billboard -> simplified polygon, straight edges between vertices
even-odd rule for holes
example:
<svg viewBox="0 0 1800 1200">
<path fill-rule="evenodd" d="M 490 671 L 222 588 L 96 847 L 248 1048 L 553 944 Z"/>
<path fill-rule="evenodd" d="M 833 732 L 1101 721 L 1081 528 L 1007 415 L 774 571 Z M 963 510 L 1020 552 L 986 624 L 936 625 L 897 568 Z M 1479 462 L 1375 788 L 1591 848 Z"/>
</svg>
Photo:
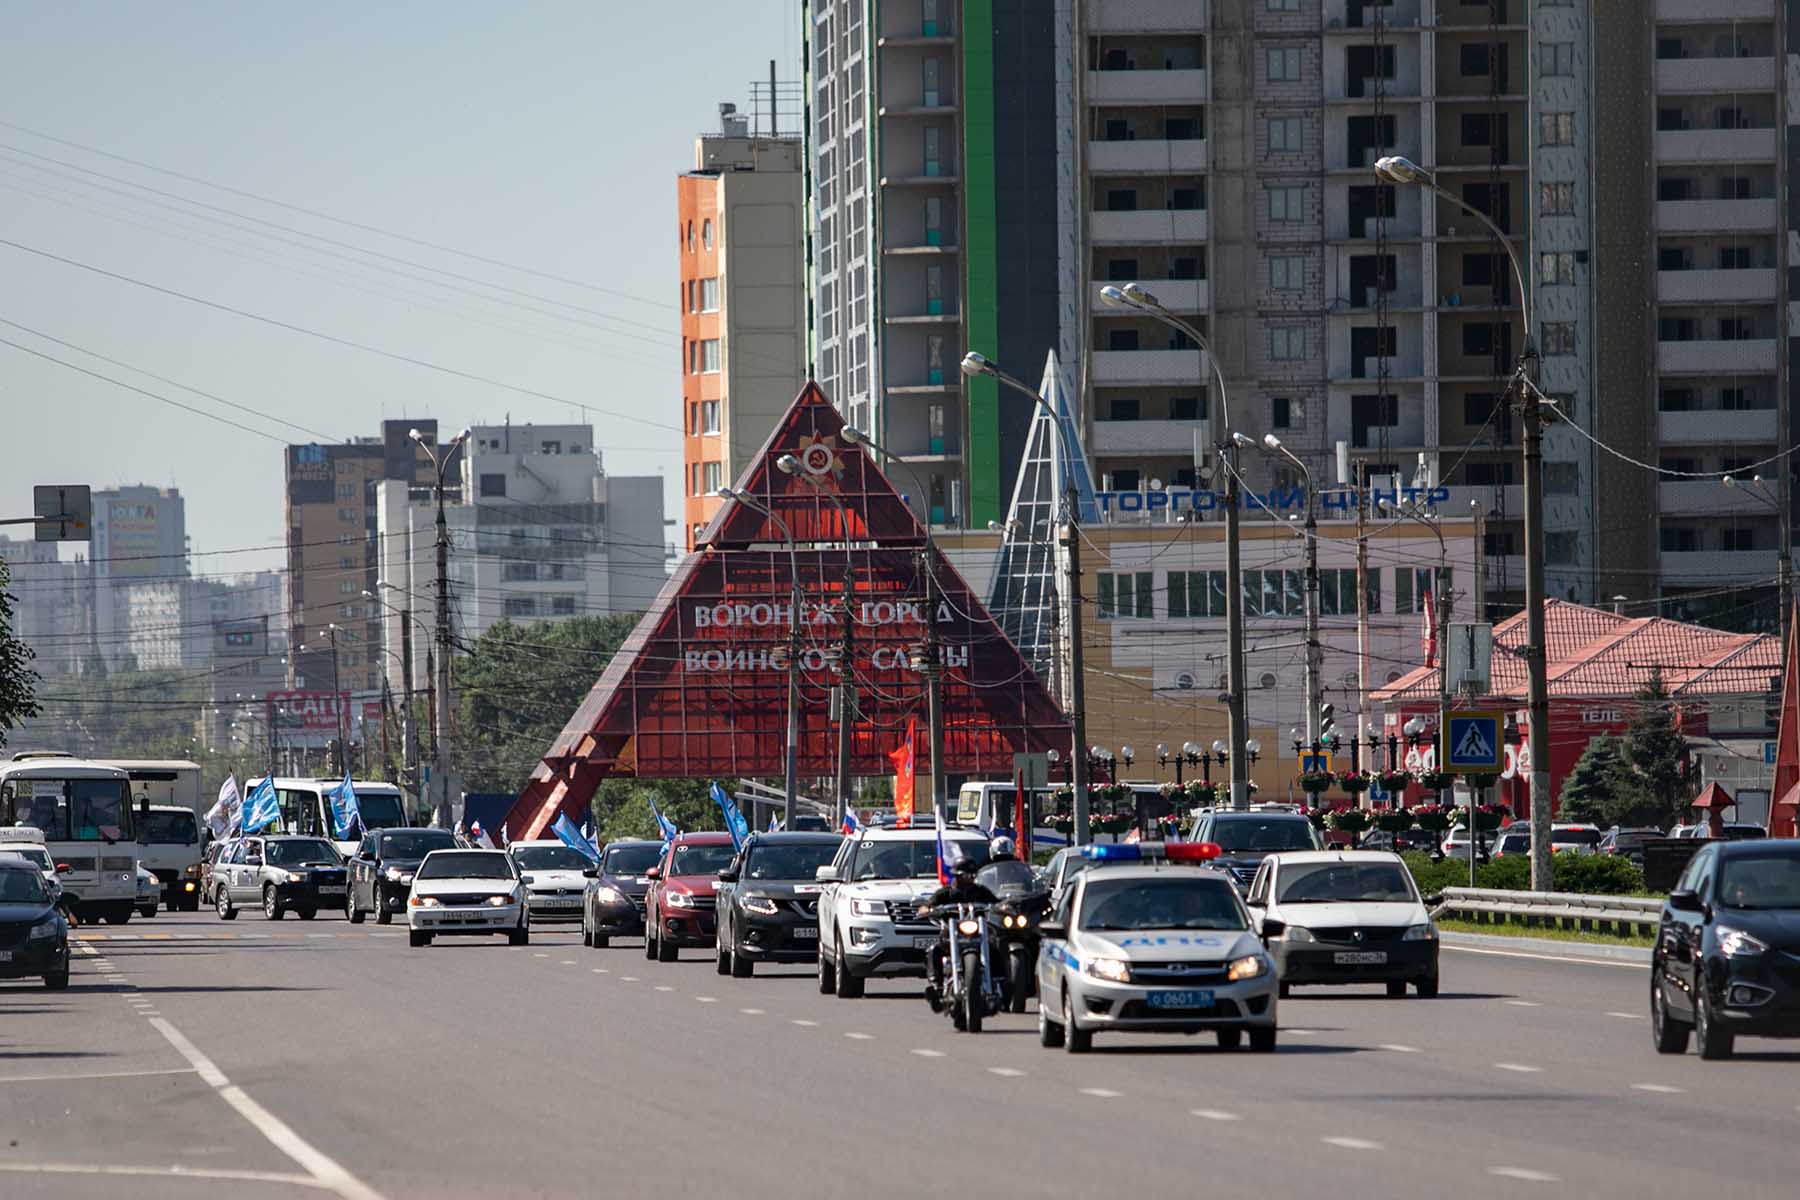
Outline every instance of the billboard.
<svg viewBox="0 0 1800 1200">
<path fill-rule="evenodd" d="M 108 560 L 108 575 L 115 580 L 165 576 L 174 573 L 180 567 L 163 559 L 162 522 L 180 520 L 178 505 L 159 498 L 128 499 L 111 497 L 103 502 L 100 515 L 104 523 L 105 546 L 102 554 Z M 177 530 L 170 534 L 178 545 L 181 533 Z"/>
<path fill-rule="evenodd" d="M 319 748 L 326 746 L 339 735 L 341 706 L 342 725 L 353 743 L 361 741 L 368 729 L 379 727 L 382 715 L 380 702 L 375 700 L 356 701 L 349 692 L 291 690 L 269 692 L 265 701 L 273 713 L 281 744 L 298 747 Z"/>
</svg>

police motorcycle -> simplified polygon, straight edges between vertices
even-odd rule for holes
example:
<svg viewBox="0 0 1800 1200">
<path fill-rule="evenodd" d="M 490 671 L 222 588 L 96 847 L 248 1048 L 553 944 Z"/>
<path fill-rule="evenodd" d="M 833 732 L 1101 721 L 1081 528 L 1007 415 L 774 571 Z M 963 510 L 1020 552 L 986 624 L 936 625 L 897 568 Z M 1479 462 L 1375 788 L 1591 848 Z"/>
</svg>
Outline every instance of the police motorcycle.
<svg viewBox="0 0 1800 1200">
<path fill-rule="evenodd" d="M 992 949 L 995 941 L 989 915 L 992 906 L 984 903 L 963 902 L 935 916 L 942 929 L 945 958 L 939 977 L 942 981 L 941 995 L 927 992 L 933 1010 L 947 1013 L 958 1031 L 979 1033 L 985 1017 L 1001 1011 L 1006 1001 L 1002 981 L 994 969 Z"/>
<path fill-rule="evenodd" d="M 993 860 L 976 873 L 976 882 L 988 888 L 1000 901 L 990 916 L 990 927 L 996 940 L 995 961 L 1005 963 L 1002 989 L 1006 1008 L 1013 1013 L 1024 1013 L 1026 1001 L 1036 990 L 1035 972 L 1040 940 L 1037 926 L 1049 909 L 1050 895 L 1046 882 L 1027 865 L 1015 858 Z"/>
</svg>

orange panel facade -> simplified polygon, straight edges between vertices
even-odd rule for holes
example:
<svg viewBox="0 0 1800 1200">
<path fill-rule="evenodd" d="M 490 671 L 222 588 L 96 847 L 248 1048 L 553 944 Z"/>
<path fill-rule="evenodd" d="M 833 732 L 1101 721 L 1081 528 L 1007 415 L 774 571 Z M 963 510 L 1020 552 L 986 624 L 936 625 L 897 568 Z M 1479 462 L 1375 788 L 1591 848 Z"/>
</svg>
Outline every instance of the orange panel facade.
<svg viewBox="0 0 1800 1200">
<path fill-rule="evenodd" d="M 724 393 L 722 321 L 718 297 L 720 273 L 720 182 L 716 177 L 684 175 L 677 179 L 682 393 L 681 416 L 683 431 L 683 518 L 686 548 L 692 550 L 696 531 L 704 528 L 721 503 L 712 493 L 732 481 L 724 477 L 723 411 L 726 400 Z M 705 352 L 710 342 L 716 356 L 709 361 Z"/>
</svg>

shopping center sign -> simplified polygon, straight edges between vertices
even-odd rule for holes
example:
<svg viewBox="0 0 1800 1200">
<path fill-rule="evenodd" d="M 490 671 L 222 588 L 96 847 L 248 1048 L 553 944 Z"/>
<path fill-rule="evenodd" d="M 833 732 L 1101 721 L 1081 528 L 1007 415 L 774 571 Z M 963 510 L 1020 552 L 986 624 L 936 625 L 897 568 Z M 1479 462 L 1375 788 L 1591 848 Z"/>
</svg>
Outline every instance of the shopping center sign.
<svg viewBox="0 0 1800 1200">
<path fill-rule="evenodd" d="M 1098 492 L 1097 499 L 1102 514 L 1145 512 L 1203 512 L 1225 509 L 1225 492 L 1172 486 L 1166 490 Z M 1373 507 L 1382 503 L 1433 506 L 1450 501 L 1450 490 L 1446 487 L 1396 487 L 1363 489 L 1365 501 Z M 1246 510 L 1304 511 L 1307 503 L 1306 489 L 1297 486 L 1271 489 L 1265 492 L 1244 492 L 1240 498 L 1240 507 Z M 1355 512 L 1360 492 L 1356 488 L 1326 489 L 1318 493 L 1319 506 L 1327 512 L 1336 511 Z"/>
</svg>

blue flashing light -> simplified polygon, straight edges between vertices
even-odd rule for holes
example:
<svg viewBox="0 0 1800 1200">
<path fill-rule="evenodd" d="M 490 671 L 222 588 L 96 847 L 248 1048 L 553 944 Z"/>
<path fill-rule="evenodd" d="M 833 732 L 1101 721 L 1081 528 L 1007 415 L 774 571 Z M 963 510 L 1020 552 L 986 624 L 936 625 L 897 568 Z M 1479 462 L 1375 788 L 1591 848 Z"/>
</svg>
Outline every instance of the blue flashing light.
<svg viewBox="0 0 1800 1200">
<path fill-rule="evenodd" d="M 1108 844 L 1091 844 L 1081 847 L 1079 852 L 1085 857 L 1095 862 L 1112 862 L 1139 861 L 1144 857 L 1139 843 L 1110 843 Z"/>
</svg>

